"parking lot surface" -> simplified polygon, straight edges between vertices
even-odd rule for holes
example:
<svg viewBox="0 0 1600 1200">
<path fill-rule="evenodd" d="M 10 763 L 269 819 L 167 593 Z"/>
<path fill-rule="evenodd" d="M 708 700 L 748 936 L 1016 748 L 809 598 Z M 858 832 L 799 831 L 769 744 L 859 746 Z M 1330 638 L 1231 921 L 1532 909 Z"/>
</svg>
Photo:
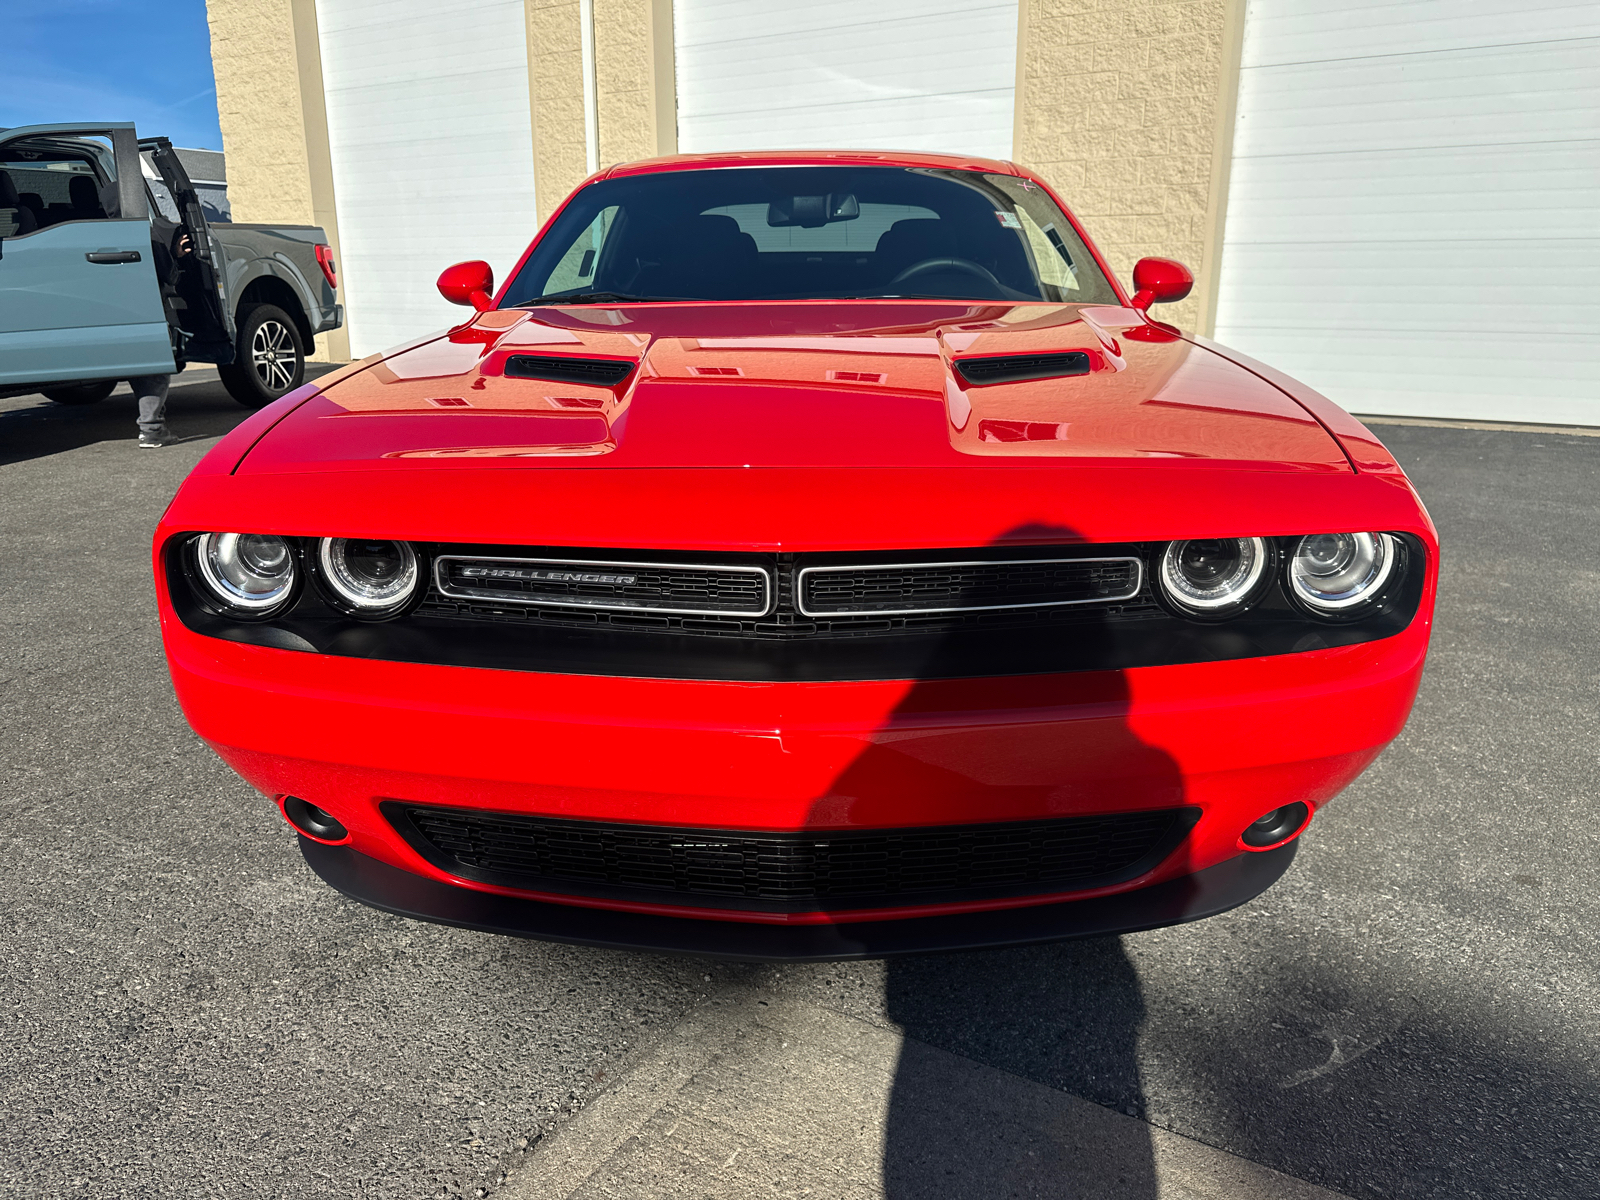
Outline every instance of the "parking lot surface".
<svg viewBox="0 0 1600 1200">
<path fill-rule="evenodd" d="M 170 419 L 183 445 L 138 452 L 127 390 L 96 407 L 65 409 L 34 397 L 0 401 L 0 764 L 0 921 L 0 1197 L 518 1195 L 518 1181 L 575 1126 L 564 1115 L 603 1093 L 667 1032 L 724 995 L 836 1015 L 907 1039 L 884 1093 L 877 1195 L 981 1197 L 995 1178 L 1039 1179 L 1012 1161 L 1023 1142 L 928 1138 L 929 1106 L 960 1110 L 930 1054 L 1068 1093 L 1135 1118 L 1147 1135 L 1117 1142 L 1119 1197 L 1178 1196 L 1162 1174 L 1166 1131 L 1352 1197 L 1585 1197 L 1600 1195 L 1600 834 L 1589 814 L 1600 788 L 1600 438 L 1403 426 L 1377 427 L 1417 482 L 1442 532 L 1443 580 L 1434 649 L 1415 714 L 1401 739 L 1312 825 L 1292 873 L 1250 906 L 1193 926 L 1029 950 L 812 967 L 749 967 L 522 942 L 404 921 L 347 902 L 309 875 L 281 818 L 191 735 L 176 707 L 161 658 L 149 571 L 149 534 L 178 481 L 216 437 L 246 415 L 212 382 L 175 388 Z M 751 1105 L 784 1080 L 744 1081 Z M 995 1111 L 995 1095 L 970 1096 L 975 1121 Z M 792 1177 L 771 1195 L 806 1195 L 807 1180 Z"/>
</svg>

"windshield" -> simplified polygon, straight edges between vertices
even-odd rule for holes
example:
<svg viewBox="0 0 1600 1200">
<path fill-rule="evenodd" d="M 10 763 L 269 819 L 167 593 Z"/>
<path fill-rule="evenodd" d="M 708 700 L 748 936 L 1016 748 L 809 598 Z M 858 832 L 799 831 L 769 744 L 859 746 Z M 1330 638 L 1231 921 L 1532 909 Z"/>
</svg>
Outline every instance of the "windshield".
<svg viewBox="0 0 1600 1200">
<path fill-rule="evenodd" d="M 1038 185 L 1014 176 L 948 169 L 813 166 L 672 171 L 601 181 L 582 189 L 547 232 L 506 291 L 505 306 L 645 300 L 753 300 L 891 298 L 1119 303 L 1067 218 Z"/>
</svg>

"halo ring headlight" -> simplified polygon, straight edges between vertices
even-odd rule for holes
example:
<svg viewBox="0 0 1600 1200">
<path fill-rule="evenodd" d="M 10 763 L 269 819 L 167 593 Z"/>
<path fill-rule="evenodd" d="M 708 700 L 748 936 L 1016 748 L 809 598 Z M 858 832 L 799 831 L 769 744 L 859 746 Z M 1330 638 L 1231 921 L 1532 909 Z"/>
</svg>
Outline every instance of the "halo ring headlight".
<svg viewBox="0 0 1600 1200">
<path fill-rule="evenodd" d="M 416 555 L 409 544 L 399 541 L 372 539 L 322 538 L 317 549 L 320 574 L 336 602 L 354 615 L 369 617 L 383 617 L 396 614 L 409 603 L 417 591 L 421 575 Z"/>
<path fill-rule="evenodd" d="M 1289 590 L 1298 601 L 1315 613 L 1332 616 L 1351 615 L 1380 600 L 1393 573 L 1398 555 L 1395 538 L 1391 534 L 1362 532 L 1312 535 L 1299 538 L 1287 569 Z"/>
<path fill-rule="evenodd" d="M 1259 596 L 1271 561 L 1271 552 L 1264 538 L 1183 539 L 1169 543 L 1162 554 L 1157 572 L 1163 596 L 1184 614 L 1205 619 L 1216 619 L 1236 615 Z"/>
<path fill-rule="evenodd" d="M 214 601 L 240 615 L 265 616 L 281 608 L 291 597 L 297 581 L 295 557 L 285 539 L 272 535 L 211 532 L 202 534 L 195 541 L 195 562 L 200 578 Z"/>
</svg>

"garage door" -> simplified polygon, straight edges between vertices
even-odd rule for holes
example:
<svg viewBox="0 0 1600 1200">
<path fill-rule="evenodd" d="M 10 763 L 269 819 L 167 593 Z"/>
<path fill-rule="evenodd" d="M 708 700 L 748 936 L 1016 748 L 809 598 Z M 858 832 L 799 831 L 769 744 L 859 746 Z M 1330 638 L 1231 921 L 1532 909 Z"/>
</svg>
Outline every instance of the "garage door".
<svg viewBox="0 0 1600 1200">
<path fill-rule="evenodd" d="M 317 0 L 333 176 L 352 354 L 364 355 L 460 321 L 465 311 L 445 303 L 434 288 L 443 267 L 467 259 L 487 259 L 501 280 L 536 232 L 524 0 Z"/>
<path fill-rule="evenodd" d="M 1299 377 L 1354 412 L 1600 425 L 1600 294 L 1589 284 L 1600 272 L 1600 15 L 1596 5 L 1530 0 L 1249 0 L 1219 299 L 1217 338 Z"/>
<path fill-rule="evenodd" d="M 684 152 L 760 149 L 877 148 L 943 151 L 1007 158 L 1011 156 L 1017 22 L 1017 0 L 883 0 L 870 4 L 846 0 L 801 4 L 787 0 L 675 0 L 674 11 L 679 147 Z"/>
</svg>

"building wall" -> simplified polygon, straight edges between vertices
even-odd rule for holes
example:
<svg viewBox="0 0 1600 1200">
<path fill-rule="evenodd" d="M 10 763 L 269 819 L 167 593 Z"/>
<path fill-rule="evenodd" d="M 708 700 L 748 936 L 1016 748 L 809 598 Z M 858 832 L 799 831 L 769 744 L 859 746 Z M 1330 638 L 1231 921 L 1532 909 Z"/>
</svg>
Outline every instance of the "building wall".
<svg viewBox="0 0 1600 1200">
<path fill-rule="evenodd" d="M 1211 331 L 1232 130 L 1243 0 L 1019 0 L 1013 158 L 1049 178 L 1079 215 L 1126 284 L 1134 261 L 1148 253 L 1178 258 L 1196 271 L 1199 283 L 1193 298 L 1160 311 L 1186 328 Z M 591 129 L 597 166 L 677 152 L 677 127 L 672 0 L 524 0 L 535 218 L 541 222 L 588 173 Z M 208 0 L 219 102 L 236 219 L 321 223 L 338 246 L 315 0 Z M 592 68 L 585 68 L 584 14 L 591 14 Z M 585 69 L 593 70 L 593 95 L 585 104 Z"/>
<path fill-rule="evenodd" d="M 582 22 L 586 7 L 577 0 L 526 0 L 536 199 L 539 220 L 545 220 L 563 200 L 589 173 L 584 84 L 585 63 Z"/>
<path fill-rule="evenodd" d="M 1243 0 L 1022 0 L 1014 159 L 1050 180 L 1083 223 L 1125 285 L 1130 285 L 1133 263 L 1148 254 L 1178 259 L 1196 272 L 1198 285 L 1191 299 L 1159 309 L 1161 317 L 1183 327 L 1210 331 L 1237 83 L 1238 45 L 1243 23 Z"/>
<path fill-rule="evenodd" d="M 593 0 L 596 84 L 598 103 L 599 155 L 602 166 L 677 152 L 671 0 Z"/>
<path fill-rule="evenodd" d="M 338 262 L 342 262 L 334 200 L 314 0 L 208 0 L 207 6 L 219 116 L 229 174 L 229 197 L 234 221 L 248 223 L 311 224 L 323 227 Z M 317 337 L 313 358 L 342 362 L 350 357 L 347 332 L 342 329 Z"/>
</svg>

